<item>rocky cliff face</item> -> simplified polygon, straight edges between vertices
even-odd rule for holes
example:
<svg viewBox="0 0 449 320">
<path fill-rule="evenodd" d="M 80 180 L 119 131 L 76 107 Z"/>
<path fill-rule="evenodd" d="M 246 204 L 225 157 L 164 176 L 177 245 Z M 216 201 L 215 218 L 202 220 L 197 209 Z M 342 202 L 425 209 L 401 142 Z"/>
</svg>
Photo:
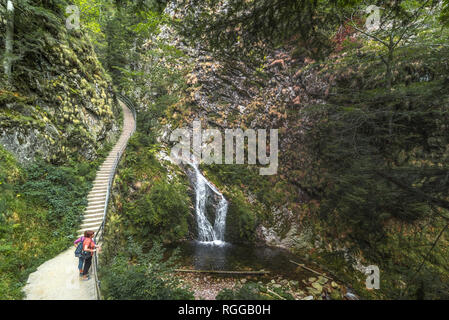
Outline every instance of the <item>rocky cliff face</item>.
<svg viewBox="0 0 449 320">
<path fill-rule="evenodd" d="M 85 35 L 79 30 L 67 30 L 62 23 L 40 34 L 41 38 L 35 40 L 37 44 L 35 51 L 26 51 L 14 62 L 12 85 L 7 87 L 5 82 L 0 85 L 0 142 L 6 149 L 14 154 L 21 163 L 29 162 L 38 156 L 56 163 L 63 162 L 70 158 L 94 159 L 99 149 L 116 135 L 119 129 L 117 125 L 119 115 L 110 91 L 110 82 L 98 61 L 92 46 Z M 22 37 L 20 28 L 15 35 L 17 40 Z M 4 21 L 0 21 L 0 31 L 4 32 Z"/>
<path fill-rule="evenodd" d="M 149 50 L 156 50 L 160 44 L 170 45 L 183 52 L 184 56 L 178 58 L 174 63 L 165 57 L 148 63 L 163 65 L 169 70 L 180 70 L 186 84 L 185 95 L 168 110 L 168 117 L 161 122 L 166 124 L 163 140 L 168 143 L 168 132 L 173 128 L 185 126 L 190 127 L 193 120 L 198 119 L 202 121 L 202 127 L 222 130 L 226 128 L 279 129 L 279 170 L 277 175 L 258 179 L 271 186 L 266 190 L 259 192 L 253 189 L 249 178 L 244 182 L 245 177 L 241 176 L 241 182 L 229 180 L 223 172 L 214 176 L 207 169 L 205 175 L 219 186 L 231 203 L 228 221 L 228 237 L 236 241 L 246 241 L 239 230 L 232 230 L 240 227 L 247 222 L 239 220 L 242 214 L 241 207 L 235 200 L 234 185 L 244 193 L 245 204 L 252 212 L 245 232 L 251 235 L 251 241 L 286 247 L 291 247 L 300 243 L 301 246 L 313 246 L 314 240 L 310 231 L 302 223 L 309 212 L 306 202 L 310 199 L 299 181 L 302 169 L 309 159 L 307 153 L 301 148 L 302 131 L 304 127 L 311 124 L 313 120 L 301 118 L 301 107 L 306 104 L 321 104 L 328 93 L 328 83 L 317 76 L 316 72 L 307 69 L 308 65 L 314 63 L 287 47 L 276 49 L 261 48 L 267 53 L 263 62 L 214 55 L 198 42 L 191 43 L 177 33 L 174 28 L 164 26 L 158 36 L 148 41 L 145 47 Z M 185 10 L 175 1 L 167 6 L 166 13 L 175 18 L 181 18 Z M 135 90 L 135 98 L 149 106 L 157 93 L 143 95 L 140 90 Z M 274 201 L 263 201 L 265 191 L 278 198 Z M 168 91 L 177 89 L 167 87 Z"/>
</svg>

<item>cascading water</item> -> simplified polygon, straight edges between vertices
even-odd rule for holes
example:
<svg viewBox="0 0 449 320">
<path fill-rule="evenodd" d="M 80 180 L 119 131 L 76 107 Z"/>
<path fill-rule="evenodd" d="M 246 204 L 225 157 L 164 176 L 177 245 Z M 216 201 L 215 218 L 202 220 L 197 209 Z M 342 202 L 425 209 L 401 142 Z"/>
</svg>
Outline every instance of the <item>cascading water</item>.
<svg viewBox="0 0 449 320">
<path fill-rule="evenodd" d="M 193 163 L 189 163 L 194 170 L 195 178 L 196 206 L 195 206 L 198 229 L 199 242 L 212 242 L 216 244 L 220 244 L 224 243 L 224 237 L 226 222 L 226 218 L 228 203 L 224 197 L 201 173 L 198 168 L 198 165 Z M 215 211 L 215 219 L 213 227 L 206 215 L 206 207 L 209 192 L 215 193 L 220 199 Z"/>
</svg>

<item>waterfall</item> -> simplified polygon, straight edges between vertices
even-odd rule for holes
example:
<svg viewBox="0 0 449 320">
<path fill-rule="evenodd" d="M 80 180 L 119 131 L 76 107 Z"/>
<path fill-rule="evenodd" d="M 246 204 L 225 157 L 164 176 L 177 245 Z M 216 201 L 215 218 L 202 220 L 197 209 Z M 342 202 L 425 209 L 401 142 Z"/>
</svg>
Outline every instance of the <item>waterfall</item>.
<svg viewBox="0 0 449 320">
<path fill-rule="evenodd" d="M 195 194 L 196 192 L 195 206 L 198 229 L 198 240 L 202 242 L 212 242 L 216 244 L 220 244 L 224 243 L 224 237 L 226 222 L 226 217 L 228 206 L 228 202 L 224 197 L 201 173 L 198 168 L 198 165 L 193 163 L 189 163 L 194 170 L 195 176 Z M 206 216 L 206 209 L 208 193 L 212 192 L 220 198 L 219 202 L 215 210 L 215 219 L 213 226 Z"/>
</svg>

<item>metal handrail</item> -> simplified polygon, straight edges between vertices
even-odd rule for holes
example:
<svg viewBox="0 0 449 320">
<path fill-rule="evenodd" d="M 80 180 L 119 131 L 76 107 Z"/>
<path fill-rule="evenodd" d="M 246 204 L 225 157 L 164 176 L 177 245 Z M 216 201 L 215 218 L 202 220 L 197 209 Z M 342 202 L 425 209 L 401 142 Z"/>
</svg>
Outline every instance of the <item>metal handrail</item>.
<svg viewBox="0 0 449 320">
<path fill-rule="evenodd" d="M 137 120 L 136 109 L 132 101 L 127 97 L 117 92 L 117 97 L 131 110 L 134 120 L 134 125 L 125 144 L 122 147 L 117 153 L 117 155 L 114 161 L 113 167 L 108 178 L 108 184 L 103 215 L 103 220 L 99 228 L 94 237 L 94 242 L 98 243 L 102 241 L 104 228 L 106 221 L 108 206 L 112 185 L 118 165 L 125 150 L 127 146 L 129 140 L 136 130 L 136 122 Z M 99 280 L 97 271 L 98 267 L 98 258 L 97 253 L 98 252 L 94 251 L 93 258 L 92 269 L 95 279 L 95 285 L 97 300 L 101 300 L 100 280 Z M 98 234 L 102 234 L 101 235 L 97 242 L 97 238 Z"/>
</svg>

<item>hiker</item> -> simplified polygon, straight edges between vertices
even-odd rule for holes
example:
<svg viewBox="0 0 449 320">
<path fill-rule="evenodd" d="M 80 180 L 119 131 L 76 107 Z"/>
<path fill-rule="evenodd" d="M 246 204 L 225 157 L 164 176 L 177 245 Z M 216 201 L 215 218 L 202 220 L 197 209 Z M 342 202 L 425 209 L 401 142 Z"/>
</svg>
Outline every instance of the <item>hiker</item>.
<svg viewBox="0 0 449 320">
<path fill-rule="evenodd" d="M 83 241 L 83 250 L 84 262 L 83 275 L 82 280 L 88 280 L 91 278 L 88 274 L 92 262 L 92 258 L 93 254 L 99 246 L 96 245 L 93 240 L 94 235 L 94 231 L 86 231 L 84 240 Z"/>
<path fill-rule="evenodd" d="M 80 277 L 84 276 L 83 275 L 83 271 L 84 257 L 82 253 L 83 250 L 82 245 L 83 247 L 82 243 L 83 243 L 85 238 L 87 238 L 87 233 L 90 231 L 85 231 L 83 236 L 74 241 L 74 245 L 76 249 L 75 254 L 75 256 L 79 258 L 78 268 Z M 81 248 L 78 248 L 78 246 L 81 246 Z"/>
</svg>

